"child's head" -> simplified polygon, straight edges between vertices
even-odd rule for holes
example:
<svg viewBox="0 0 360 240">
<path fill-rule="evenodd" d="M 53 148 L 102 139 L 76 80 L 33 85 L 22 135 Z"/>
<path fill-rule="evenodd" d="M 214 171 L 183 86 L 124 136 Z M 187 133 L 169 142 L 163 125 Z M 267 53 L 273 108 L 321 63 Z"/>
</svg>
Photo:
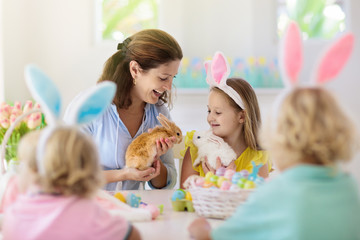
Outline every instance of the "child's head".
<svg viewBox="0 0 360 240">
<path fill-rule="evenodd" d="M 266 128 L 262 135 L 264 141 L 264 145 L 272 154 L 277 166 L 280 170 L 301 163 L 324 165 L 329 165 L 333 164 L 337 161 L 347 161 L 351 159 L 355 147 L 356 141 L 354 125 L 344 112 L 332 95 L 327 90 L 320 88 L 297 88 L 287 94 L 281 103 L 277 112 L 270 122 L 266 124 Z"/>
<path fill-rule="evenodd" d="M 41 174 L 38 170 L 37 149 L 41 133 L 45 131 L 35 131 L 28 134 L 21 140 L 18 151 L 19 158 L 22 163 L 21 178 L 20 182 L 23 190 L 26 190 L 29 185 L 34 184 L 38 186 L 42 192 L 51 194 L 74 195 L 81 197 L 89 197 L 103 184 L 103 178 L 98 159 L 98 154 L 95 146 L 91 138 L 74 127 L 57 127 L 49 136 L 45 145 L 41 161 L 44 167 L 45 172 Z"/>
<path fill-rule="evenodd" d="M 228 136 L 233 133 L 238 129 L 242 132 L 246 143 L 251 149 L 258 149 L 258 132 L 261 122 L 261 118 L 260 111 L 256 95 L 250 84 L 246 81 L 240 78 L 230 78 L 225 82 L 228 86 L 235 90 L 240 97 L 244 106 L 244 109 L 239 106 L 230 96 L 218 87 L 212 87 L 209 96 L 209 102 L 208 106 L 209 110 L 208 121 L 215 135 L 222 137 Z M 214 120 L 215 125 L 211 124 Z M 210 113 L 214 110 L 214 114 Z M 220 123 L 220 127 L 216 125 Z"/>
</svg>

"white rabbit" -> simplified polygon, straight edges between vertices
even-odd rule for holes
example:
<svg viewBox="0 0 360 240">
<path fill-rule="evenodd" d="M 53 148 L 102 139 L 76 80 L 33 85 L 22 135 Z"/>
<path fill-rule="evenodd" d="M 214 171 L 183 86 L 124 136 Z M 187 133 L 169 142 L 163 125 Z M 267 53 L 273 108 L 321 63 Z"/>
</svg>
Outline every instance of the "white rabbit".
<svg viewBox="0 0 360 240">
<path fill-rule="evenodd" d="M 231 162 L 236 159 L 236 154 L 234 151 L 222 138 L 215 135 L 209 130 L 207 131 L 198 131 L 194 132 L 193 139 L 193 143 L 197 146 L 198 150 L 198 156 L 195 160 L 193 164 L 195 167 L 203 161 L 205 156 L 207 157 L 207 160 L 210 166 L 215 169 L 216 165 L 217 157 L 220 157 L 221 162 L 224 166 L 228 166 Z"/>
</svg>

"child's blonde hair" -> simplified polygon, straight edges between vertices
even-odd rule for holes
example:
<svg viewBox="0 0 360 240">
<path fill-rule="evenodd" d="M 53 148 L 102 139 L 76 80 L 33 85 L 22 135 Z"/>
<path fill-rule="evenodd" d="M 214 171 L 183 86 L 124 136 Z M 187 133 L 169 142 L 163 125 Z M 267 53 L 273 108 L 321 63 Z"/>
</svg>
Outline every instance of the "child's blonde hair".
<svg viewBox="0 0 360 240">
<path fill-rule="evenodd" d="M 229 78 L 226 82 L 228 86 L 234 89 L 240 96 L 244 104 L 245 109 L 242 109 L 232 98 L 219 88 L 214 87 L 210 90 L 216 91 L 224 95 L 230 104 L 237 112 L 244 111 L 245 117 L 244 128 L 243 130 L 246 144 L 251 148 L 256 150 L 260 150 L 258 142 L 258 134 L 261 123 L 261 116 L 259 107 L 257 97 L 253 89 L 250 84 L 246 81 L 240 78 Z"/>
<path fill-rule="evenodd" d="M 280 157 L 281 165 L 288 166 L 300 163 L 307 163 L 323 165 L 329 165 L 333 164 L 337 161 L 346 161 L 350 160 L 357 145 L 355 126 L 339 105 L 337 101 L 327 90 L 320 88 L 297 88 L 285 97 L 278 110 L 278 114 L 272 119 L 274 122 L 267 124 L 261 137 L 266 148 L 275 156 L 274 159 Z"/>
<path fill-rule="evenodd" d="M 20 184 L 24 190 L 32 183 L 38 185 L 43 193 L 56 194 L 60 194 L 68 196 L 73 195 L 81 197 L 89 197 L 93 195 L 97 189 L 101 187 L 104 181 L 99 162 L 98 154 L 96 147 L 91 138 L 73 127 L 64 127 L 55 129 L 45 144 L 44 153 L 41 160 L 44 165 L 45 170 L 45 174 L 39 174 L 36 158 L 37 145 L 42 131 L 35 131 L 24 136 L 20 143 L 18 151 L 18 156 L 23 165 Z"/>
</svg>

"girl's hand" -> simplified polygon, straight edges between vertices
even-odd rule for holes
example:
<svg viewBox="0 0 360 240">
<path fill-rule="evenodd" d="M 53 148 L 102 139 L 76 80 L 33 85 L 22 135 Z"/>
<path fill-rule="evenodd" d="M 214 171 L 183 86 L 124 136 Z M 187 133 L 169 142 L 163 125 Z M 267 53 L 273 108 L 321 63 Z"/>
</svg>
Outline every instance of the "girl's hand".
<svg viewBox="0 0 360 240">
<path fill-rule="evenodd" d="M 212 168 L 208 162 L 206 155 L 204 158 L 204 161 L 202 161 L 202 166 L 205 176 L 206 174 L 206 173 L 210 171 L 211 172 L 214 174 L 216 173 L 216 169 Z"/>
<path fill-rule="evenodd" d="M 217 157 L 216 162 L 216 167 L 215 169 L 210 166 L 208 162 L 206 155 L 204 161 L 202 161 L 202 166 L 204 173 L 205 174 L 210 171 L 216 174 L 216 170 L 222 167 L 229 169 L 236 170 L 235 160 L 231 161 L 231 162 L 228 166 L 224 166 L 221 162 L 221 158 L 219 157 Z"/>
<path fill-rule="evenodd" d="M 223 168 L 228 169 L 236 170 L 235 160 L 231 161 L 229 165 L 228 166 L 224 166 L 221 162 L 221 158 L 219 157 L 217 157 L 216 165 L 216 169 L 223 167 Z"/>
<path fill-rule="evenodd" d="M 169 138 L 161 138 L 157 140 L 156 141 L 157 153 L 155 157 L 155 160 L 158 160 L 159 157 L 163 155 L 170 149 L 171 149 L 176 141 L 176 139 L 175 137 L 171 137 Z"/>
<path fill-rule="evenodd" d="M 140 170 L 133 168 L 125 168 L 124 171 L 126 171 L 126 178 L 127 180 L 144 181 L 149 181 L 154 178 L 158 176 L 160 173 L 160 165 L 159 160 L 156 160 L 151 167 L 145 170 Z"/>
<path fill-rule="evenodd" d="M 204 218 L 200 218 L 196 219 L 189 225 L 188 230 L 192 239 L 206 240 L 211 239 L 210 234 L 211 230 L 211 226 L 208 221 Z"/>
</svg>

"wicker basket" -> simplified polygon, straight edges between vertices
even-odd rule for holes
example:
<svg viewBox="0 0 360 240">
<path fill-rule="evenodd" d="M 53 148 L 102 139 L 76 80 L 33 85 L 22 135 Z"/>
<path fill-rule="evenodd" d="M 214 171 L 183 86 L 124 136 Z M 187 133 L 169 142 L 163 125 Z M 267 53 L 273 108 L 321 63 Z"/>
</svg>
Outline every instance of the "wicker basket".
<svg viewBox="0 0 360 240">
<path fill-rule="evenodd" d="M 193 205 L 197 214 L 204 217 L 211 218 L 224 219 L 230 217 L 235 211 L 238 206 L 244 202 L 245 202 L 249 195 L 253 190 L 237 189 L 239 190 L 223 190 L 216 188 L 204 188 L 191 186 L 189 190 L 192 196 Z"/>
</svg>

